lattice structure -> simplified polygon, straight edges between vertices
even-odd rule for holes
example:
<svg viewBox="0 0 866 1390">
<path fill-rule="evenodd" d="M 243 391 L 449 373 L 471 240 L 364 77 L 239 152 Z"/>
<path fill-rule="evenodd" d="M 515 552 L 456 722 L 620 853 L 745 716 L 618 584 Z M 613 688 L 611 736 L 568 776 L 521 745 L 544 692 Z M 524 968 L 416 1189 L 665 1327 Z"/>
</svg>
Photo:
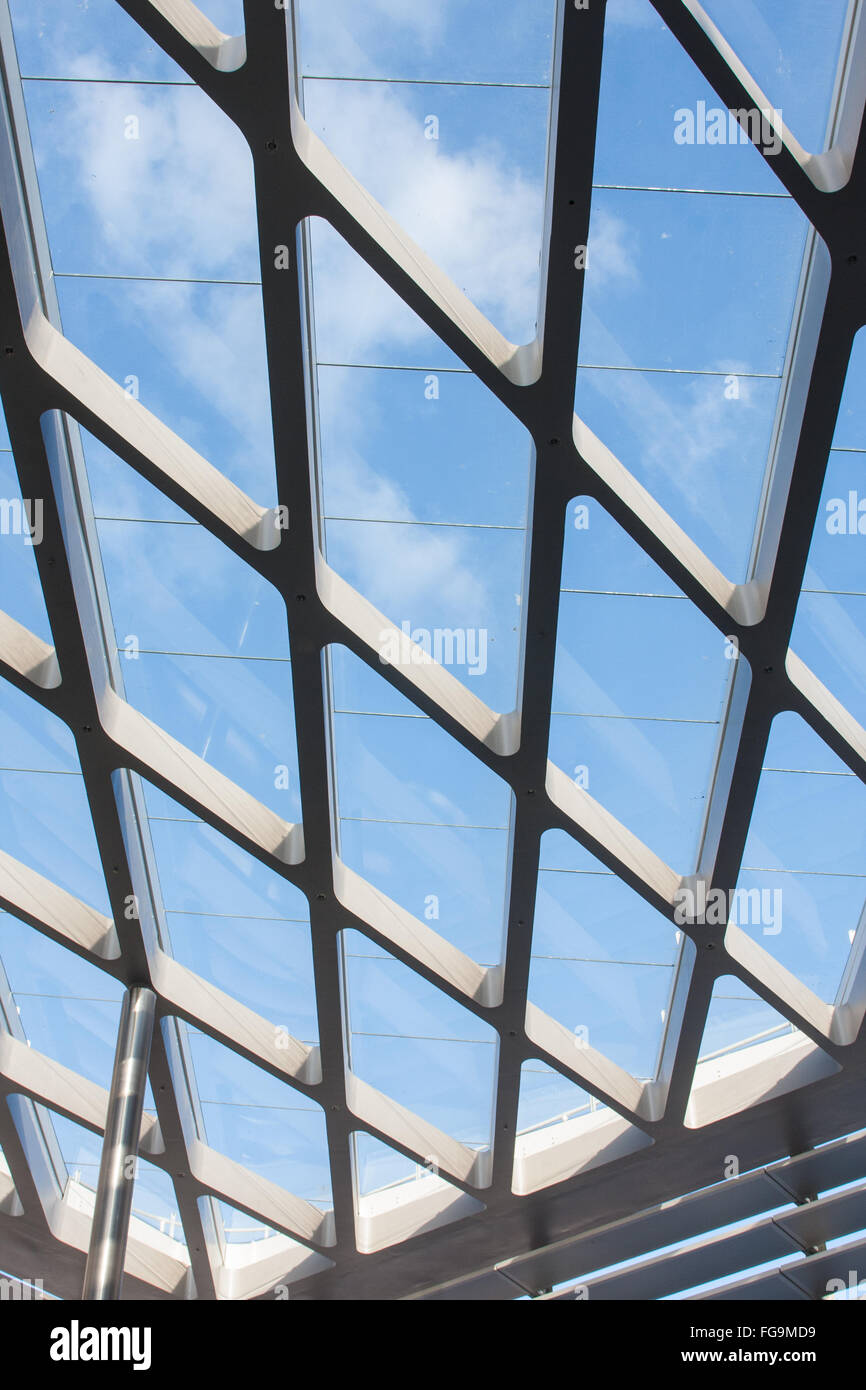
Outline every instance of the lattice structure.
<svg viewBox="0 0 866 1390">
<path fill-rule="evenodd" d="M 862 925 L 840 1000 L 827 1006 L 736 926 L 686 925 L 658 1077 L 641 1083 L 526 1001 L 541 834 L 563 829 L 671 922 L 682 879 L 547 759 L 566 504 L 577 494 L 595 499 L 721 633 L 739 641 L 697 871 L 709 888 L 735 889 L 772 718 L 795 710 L 856 776 L 866 776 L 866 733 L 788 647 L 853 338 L 866 319 L 866 146 L 860 138 L 866 70 L 861 6 L 855 6 L 834 145 L 827 155 L 808 156 L 785 127 L 771 168 L 812 225 L 786 372 L 785 394 L 747 584 L 731 584 L 573 412 L 583 277 L 574 249 L 587 244 L 606 3 L 561 1 L 557 14 L 542 301 L 538 341 L 517 348 L 498 333 L 310 132 L 299 110 L 292 6 L 246 0 L 246 37 L 225 37 L 188 0 L 118 0 L 245 135 L 254 161 L 279 503 L 291 517 L 288 531 L 61 337 L 5 6 L 2 35 L 7 97 L 3 112 L 0 385 L 23 495 L 45 499 L 45 537 L 36 554 L 56 650 L 4 615 L 0 620 L 0 672 L 68 725 L 75 738 L 113 911 L 110 921 L 7 855 L 0 855 L 0 901 L 7 910 L 125 984 L 150 984 L 161 1020 L 184 1020 L 323 1106 L 327 1124 L 334 1212 L 323 1213 L 210 1149 L 195 1134 L 180 1031 L 156 1028 L 150 1073 L 159 1118 L 143 1127 L 141 1153 L 173 1177 L 191 1265 L 133 1237 L 127 1257 L 126 1297 L 257 1297 L 283 1285 L 300 1298 L 420 1296 L 468 1280 L 475 1297 L 513 1297 L 598 1263 L 579 1238 L 605 1225 L 608 1253 L 622 1259 L 768 1207 L 766 1177 L 732 1180 L 702 1206 L 674 1204 L 677 1217 L 628 1217 L 719 1182 L 725 1154 L 737 1153 L 744 1172 L 846 1135 L 859 1120 L 866 1058 Z M 535 452 L 519 710 L 497 715 L 433 660 L 383 667 L 378 654 L 388 621 L 328 567 L 321 553 L 306 224 L 323 217 L 532 434 Z M 80 424 L 275 587 L 285 600 L 292 662 L 303 824 L 289 825 L 153 724 L 123 699 L 77 437 Z M 498 968 L 478 964 L 342 864 L 334 852 L 327 648 L 344 644 L 513 789 L 506 958 Z M 320 1047 L 305 1047 L 162 952 L 138 774 L 304 892 L 310 908 Z M 479 1154 L 352 1075 L 346 1065 L 339 932 L 355 928 L 497 1031 L 499 1042 L 493 1147 Z M 11 1178 L 0 1191 L 0 1266 L 32 1274 L 34 1249 L 50 1264 L 55 1291 L 76 1297 L 91 1223 L 50 1178 L 39 1102 L 101 1133 L 108 1099 L 103 1090 L 25 1045 L 11 1015 L 0 1038 L 0 1140 Z M 799 1030 L 695 1071 L 713 984 L 721 974 L 737 977 Z M 694 0 L 653 0 L 655 8 L 730 110 L 771 105 Z M 537 1057 L 602 1102 L 592 1116 L 517 1135 L 520 1066 Z M 352 1132 L 365 1131 L 421 1164 L 434 1162 L 444 1183 L 427 1176 L 359 1212 L 349 1151 Z M 238 1269 L 225 1265 L 211 1202 L 218 1198 L 298 1243 Z M 865 1171 L 860 1149 L 838 1141 L 821 1180 L 849 1181 Z M 813 1219 L 809 1231 L 788 1233 L 792 1251 L 827 1237 Z M 293 248 L 292 274 L 275 267 L 278 247 Z M 786 1191 L 818 1190 L 813 1172 Z"/>
</svg>

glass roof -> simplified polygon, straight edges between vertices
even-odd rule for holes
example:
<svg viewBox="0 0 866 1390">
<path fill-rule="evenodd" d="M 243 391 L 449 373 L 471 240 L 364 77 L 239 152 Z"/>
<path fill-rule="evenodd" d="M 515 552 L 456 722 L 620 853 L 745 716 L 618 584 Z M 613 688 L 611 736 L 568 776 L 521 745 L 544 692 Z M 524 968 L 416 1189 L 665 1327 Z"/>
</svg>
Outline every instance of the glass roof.
<svg viewBox="0 0 866 1390">
<path fill-rule="evenodd" d="M 749 138 L 649 0 L 608 0 L 592 164 L 557 120 L 561 26 L 575 16 L 556 0 L 454 0 L 441 4 L 295 0 L 298 119 L 271 172 L 243 99 L 231 117 L 113 1 L 10 0 L 24 143 L 46 315 L 75 349 L 61 389 L 5 390 L 0 440 L 0 608 L 58 655 L 59 695 L 17 629 L 0 628 L 0 870 L 0 1026 L 19 1042 L 108 1092 L 123 988 L 149 971 L 161 1004 L 145 1110 L 154 1133 L 203 1152 L 195 1202 L 181 1202 L 175 1160 L 153 1147 L 137 1178 L 132 1235 L 203 1271 L 197 1221 L 216 1232 L 212 1287 L 273 1252 L 339 1264 L 462 1220 L 489 1218 L 655 1139 L 656 1121 L 700 1131 L 715 1077 L 809 1046 L 832 1068 L 854 1014 L 865 927 L 862 785 L 866 676 L 862 573 L 865 338 L 857 336 L 829 455 L 818 423 L 795 459 L 784 454 L 814 361 L 802 366 L 816 250 L 837 249 L 781 156 Z M 847 1 L 704 0 L 703 8 L 804 147 L 824 151 L 845 99 L 839 64 L 852 23 Z M 92 1213 L 101 1139 L 43 1100 L 73 1202 Z M 709 884 L 726 872 L 717 969 L 695 956 L 706 924 L 674 918 L 677 887 Z M 118 935 L 118 956 L 100 957 L 55 886 Z M 32 425 L 53 409 L 71 443 L 56 457 L 34 458 Z M 828 459 L 818 513 L 786 511 L 789 478 L 815 477 Z M 197 8 L 227 36 L 244 33 L 243 0 L 199 0 Z M 667 1086 L 692 1056 L 691 1118 L 665 1115 Z M 536 341 L 539 327 L 574 302 L 574 342 Z M 118 915 L 126 868 L 156 933 Z M 778 538 L 784 597 L 755 568 Z M 790 639 L 787 684 L 755 694 Z M 812 535 L 808 561 L 797 570 L 793 528 Z M 32 347 L 48 383 L 61 358 Z"/>
</svg>

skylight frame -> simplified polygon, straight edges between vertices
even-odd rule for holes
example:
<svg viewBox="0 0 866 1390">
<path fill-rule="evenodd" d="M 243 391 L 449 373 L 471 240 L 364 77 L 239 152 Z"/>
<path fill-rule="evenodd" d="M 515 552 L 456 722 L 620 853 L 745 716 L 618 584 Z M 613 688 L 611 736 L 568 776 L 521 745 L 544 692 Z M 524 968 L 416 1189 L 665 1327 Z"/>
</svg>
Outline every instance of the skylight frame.
<svg viewBox="0 0 866 1390">
<path fill-rule="evenodd" d="M 298 111 L 289 122 L 291 65 L 274 34 L 292 15 L 247 0 L 247 42 L 221 37 L 187 0 L 120 1 L 245 132 L 256 160 L 277 458 L 294 529 L 274 547 L 267 514 L 227 488 L 211 499 L 196 460 L 172 458 L 167 435 L 149 441 L 135 410 L 124 415 L 101 374 L 58 341 L 41 315 L 54 313 L 35 179 L 26 149 L 26 124 L 9 75 L 13 117 L 5 136 L 23 182 L 22 241 L 13 247 L 23 327 L 10 330 L 4 373 L 13 442 L 28 443 L 28 476 L 45 484 L 49 460 L 70 563 L 40 567 L 51 617 L 72 593 L 84 631 L 58 633 L 59 687 L 51 651 L 13 627 L 1 633 L 2 674 L 64 719 L 76 734 L 112 897 L 120 957 L 95 961 L 126 984 L 153 980 L 164 1016 L 185 1015 L 276 1074 L 287 1075 L 262 1042 L 242 1043 L 222 1000 L 212 1009 L 183 968 L 155 963 L 158 906 L 144 889 L 149 858 L 131 770 L 151 778 L 305 891 L 310 902 L 322 1048 L 296 1061 L 291 1081 L 327 1107 L 335 1204 L 333 1220 L 301 1234 L 284 1212 L 284 1228 L 321 1252 L 292 1270 L 293 1297 L 330 1297 L 337 1286 L 400 1297 L 525 1248 L 539 1222 L 560 1235 L 628 1211 L 636 1182 L 652 1202 L 716 1178 L 719 1152 L 738 1152 L 756 1164 L 779 1158 L 792 1114 L 807 1144 L 831 1139 L 864 1074 L 862 983 L 834 1018 L 819 1016 L 806 994 L 745 942 L 727 962 L 721 934 L 686 934 L 660 1077 L 643 1087 L 594 1054 L 571 1066 L 556 1024 L 524 1009 L 539 846 L 544 829 L 564 828 L 669 918 L 680 878 L 546 762 L 559 570 L 550 537 L 562 535 L 566 504 L 578 492 L 595 497 L 725 635 L 735 632 L 754 672 L 747 710 L 735 688 L 719 759 L 700 870 L 715 884 L 735 885 L 769 723 L 779 709 L 795 708 L 861 778 L 866 774 L 866 740 L 809 672 L 787 655 L 787 639 L 814 520 L 850 341 L 866 315 L 851 223 L 865 175 L 863 145 L 807 159 L 788 136 L 775 171 L 829 246 L 834 268 L 806 286 L 798 347 L 813 366 L 806 379 L 793 367 L 794 426 L 811 390 L 809 428 L 793 430 L 790 473 L 778 468 L 767 499 L 779 522 L 765 529 L 772 566 L 742 587 L 728 584 L 572 414 L 579 327 L 571 246 L 586 243 L 605 4 L 558 6 L 552 151 L 540 340 L 510 346 L 430 267 L 415 255 L 306 131 Z M 369 607 L 321 561 L 313 470 L 288 450 L 302 412 L 315 455 L 304 285 L 267 269 L 275 232 L 306 260 L 297 228 L 324 215 L 530 430 L 537 448 L 532 554 L 524 600 L 523 686 L 519 713 L 495 717 L 440 669 L 380 672 L 510 785 L 515 794 L 508 957 L 503 971 L 485 971 L 404 919 L 394 929 L 385 903 L 335 859 L 327 678 L 322 653 L 339 641 L 373 664 Z M 290 613 L 304 808 L 304 827 L 282 827 L 160 737 L 118 697 L 73 427 L 43 442 L 35 423 L 49 409 L 66 409 L 281 589 Z M 493 1154 L 481 1163 L 413 1122 L 384 1097 L 347 1082 L 343 1033 L 345 1006 L 335 933 L 355 926 L 498 1030 L 501 1051 Z M 843 1069 L 748 1113 L 734 1112 L 707 1130 L 685 1128 L 694 1067 L 714 979 L 733 972 L 788 1016 Z M 147 1154 L 174 1178 L 198 1297 L 220 1296 L 222 1262 L 208 1253 L 220 1234 L 198 1203 L 220 1196 L 272 1225 L 279 1206 L 194 1139 L 193 1095 L 171 1078 L 168 1054 L 183 1047 L 179 1035 L 169 1047 L 157 1039 L 151 1070 L 163 1148 Z M 593 1094 L 652 1143 L 600 1168 L 585 1165 L 593 1147 L 561 1145 L 532 1196 L 513 1192 L 519 1069 L 538 1056 Z M 411 1240 L 360 1256 L 348 1140 L 361 1127 L 424 1163 L 432 1138 L 447 1180 L 485 1203 L 484 1213 L 440 1228 L 425 1201 L 401 1230 Z M 746 74 L 731 72 L 693 0 L 653 0 L 654 6 L 730 106 L 756 104 Z M 0 1138 L 27 1215 L 45 1238 L 67 1244 L 38 1201 L 11 1117 L 0 1100 Z M 31 1067 L 16 1049 L 15 1085 L 38 1102 L 56 1098 L 63 1071 L 33 1055 Z M 93 960 L 89 947 L 35 909 L 32 885 L 0 898 L 9 909 Z M 139 923 L 126 922 L 120 909 L 130 886 L 150 909 Z M 0 296 L 10 327 L 16 318 L 7 265 L 2 265 Z M 100 1098 L 92 1091 L 78 1120 L 98 1129 Z M 861 70 L 866 23 L 857 7 L 855 48 Z M 855 82 L 844 101 L 862 114 L 862 93 Z M 1 48 L 14 53 L 5 5 Z M 821 327 L 833 349 L 818 349 L 824 297 L 831 297 Z M 3 212 L 16 211 L 7 177 Z M 584 185 L 569 198 L 576 164 Z M 293 330 L 288 348 L 277 331 L 287 323 Z M 592 1192 L 591 1214 L 574 1198 Z"/>
</svg>

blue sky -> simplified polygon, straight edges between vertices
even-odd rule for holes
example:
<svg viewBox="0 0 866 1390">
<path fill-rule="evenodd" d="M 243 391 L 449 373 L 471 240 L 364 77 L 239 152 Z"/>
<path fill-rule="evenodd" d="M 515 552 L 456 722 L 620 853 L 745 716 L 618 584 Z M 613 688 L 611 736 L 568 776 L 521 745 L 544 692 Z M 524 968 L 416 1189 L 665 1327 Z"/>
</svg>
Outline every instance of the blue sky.
<svg viewBox="0 0 866 1390">
<path fill-rule="evenodd" d="M 720 103 L 645 0 L 610 0 L 576 411 L 732 580 L 745 578 L 807 231 L 803 218 L 751 146 L 680 146 L 672 139 L 676 110 Z M 66 335 L 263 506 L 276 500 L 250 159 L 242 137 L 110 0 L 14 0 L 15 33 Z M 324 223 L 312 232 L 327 559 L 396 625 L 486 633 L 486 669 L 453 672 L 495 710 L 516 704 L 531 443 L 524 430 Z M 535 334 L 553 6 L 549 1 L 302 3 L 304 103 L 309 124 L 506 335 L 521 343 Z M 678 872 L 691 873 L 728 679 L 724 640 L 596 504 L 575 494 L 566 522 L 550 755 Z M 289 821 L 301 811 L 285 617 L 276 592 L 91 437 L 83 440 L 118 646 L 138 653 L 121 664 L 129 701 Z M 501 959 L 510 790 L 354 656 L 332 652 L 341 855 L 349 865 L 423 920 L 484 964 Z M 678 946 L 674 930 L 563 833 L 544 837 L 530 998 L 637 1076 L 652 1075 Z M 309 1042 L 316 1038 L 307 907 L 301 895 L 151 787 L 145 791 L 172 948 L 182 962 Z M 740 884 L 784 888 L 784 930 L 757 940 L 832 1002 L 863 903 L 863 789 L 792 714 L 776 721 Z M 355 932 L 345 941 L 353 1065 L 361 1076 L 467 1143 L 488 1144 L 496 1048 L 493 1032 Z M 16 691 L 2 686 L 4 848 L 102 909 L 105 895 L 69 735 Z M 209 1142 L 313 1201 L 328 1200 L 320 1114 L 302 1097 L 291 1111 L 267 1078 L 201 1036 L 192 1046 Z M 822 148 L 845 3 L 798 0 L 707 4 L 801 141 Z M 107 1085 L 119 993 L 100 973 L 45 947 L 29 927 L 2 919 L 1 952 L 32 1043 Z M 830 536 L 818 522 L 793 647 L 864 722 L 862 536 Z M 864 485 L 863 348 L 854 357 L 822 505 Z M 711 1052 L 777 1025 L 771 1011 L 733 981 L 722 981 L 704 1043 Z M 7 611 L 48 639 L 32 554 L 21 537 L 2 537 L 0 559 Z M 538 1062 L 526 1065 L 520 1122 L 534 1125 L 587 1103 L 584 1094 Z M 357 1155 L 364 1189 L 413 1170 L 381 1145 L 365 1140 Z M 229 32 L 241 27 L 240 3 L 211 1 L 201 7 Z M 4 491 L 16 495 L 9 453 L 1 452 Z M 71 1166 L 86 1141 L 64 1127 Z"/>
</svg>

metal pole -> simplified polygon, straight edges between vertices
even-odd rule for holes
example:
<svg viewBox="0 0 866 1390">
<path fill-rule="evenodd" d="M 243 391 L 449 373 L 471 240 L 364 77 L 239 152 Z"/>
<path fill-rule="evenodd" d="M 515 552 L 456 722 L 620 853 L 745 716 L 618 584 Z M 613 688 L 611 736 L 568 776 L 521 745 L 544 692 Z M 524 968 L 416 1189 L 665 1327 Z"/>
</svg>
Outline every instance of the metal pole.
<svg viewBox="0 0 866 1390">
<path fill-rule="evenodd" d="M 140 1127 L 155 1011 L 156 996 L 150 989 L 136 985 L 126 991 L 122 1007 L 98 1181 L 91 1238 L 81 1298 L 90 1301 L 118 1300 L 120 1295 L 138 1152 Z"/>
</svg>

